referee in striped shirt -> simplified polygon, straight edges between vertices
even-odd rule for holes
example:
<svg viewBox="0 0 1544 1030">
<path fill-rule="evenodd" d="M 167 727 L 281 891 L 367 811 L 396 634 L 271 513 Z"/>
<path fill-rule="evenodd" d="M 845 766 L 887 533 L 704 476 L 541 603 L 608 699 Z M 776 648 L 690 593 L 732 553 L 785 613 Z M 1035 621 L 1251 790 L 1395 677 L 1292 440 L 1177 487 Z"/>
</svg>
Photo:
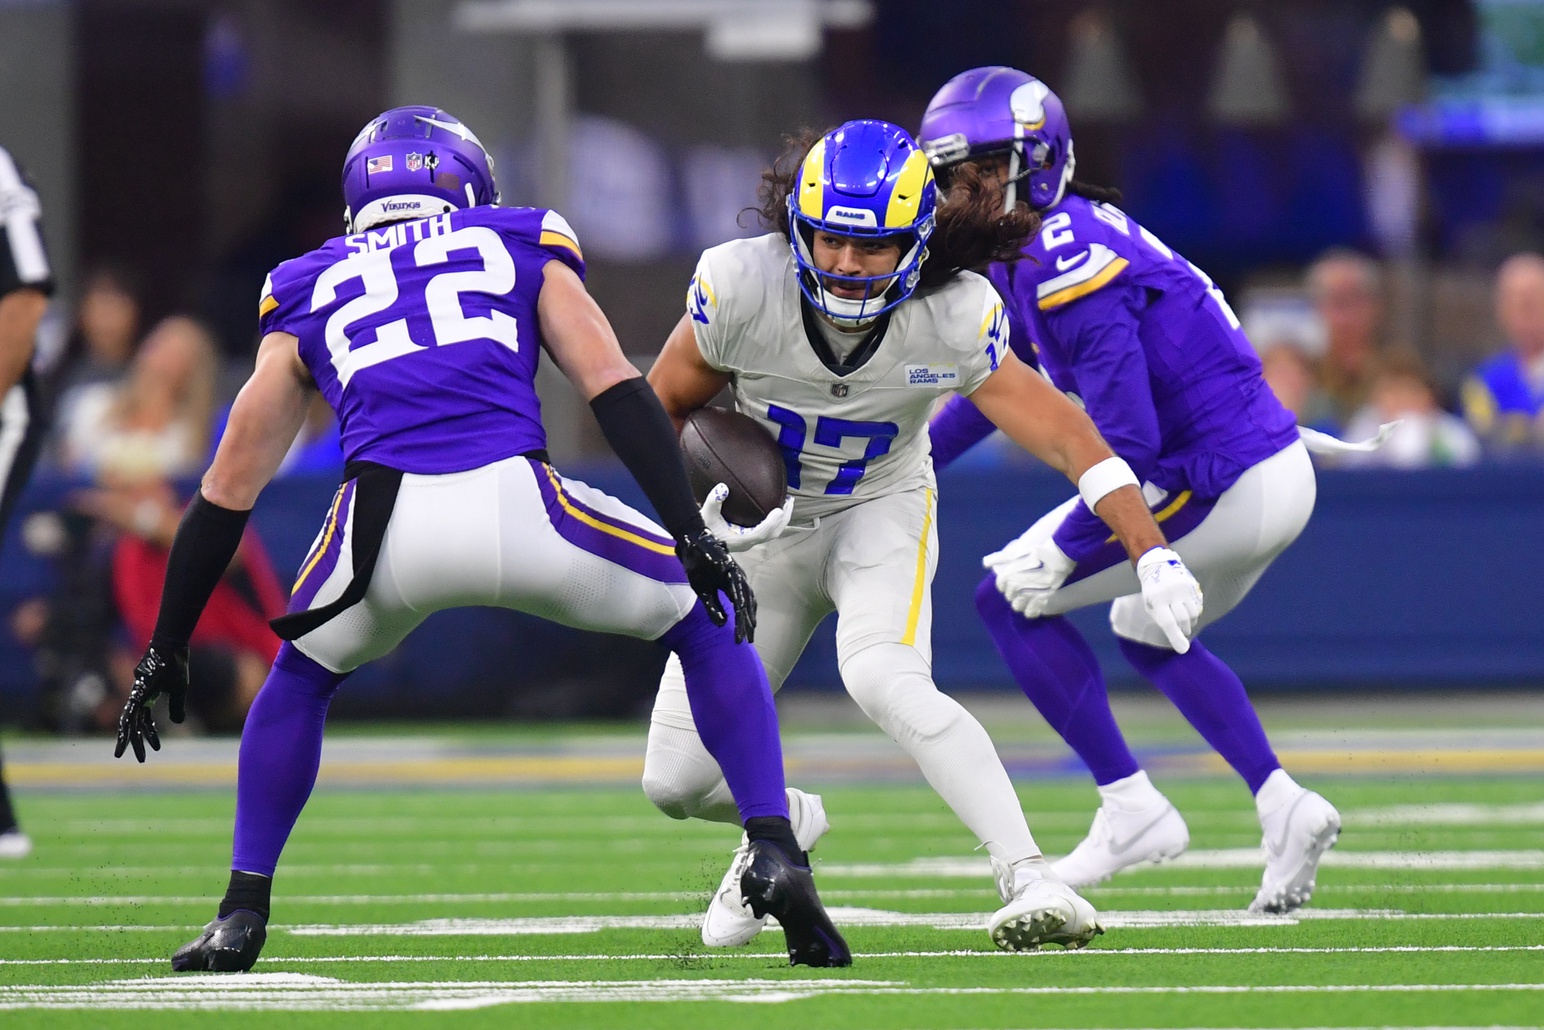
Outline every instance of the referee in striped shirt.
<svg viewBox="0 0 1544 1030">
<path fill-rule="evenodd" d="M 38 408 L 38 392 L 31 366 L 36 332 L 54 285 L 40 230 L 40 203 L 9 153 L 0 146 L 0 538 L 37 458 L 44 429 Z M 31 840 L 19 829 L 0 763 L 0 859 L 23 857 L 31 851 Z"/>
</svg>

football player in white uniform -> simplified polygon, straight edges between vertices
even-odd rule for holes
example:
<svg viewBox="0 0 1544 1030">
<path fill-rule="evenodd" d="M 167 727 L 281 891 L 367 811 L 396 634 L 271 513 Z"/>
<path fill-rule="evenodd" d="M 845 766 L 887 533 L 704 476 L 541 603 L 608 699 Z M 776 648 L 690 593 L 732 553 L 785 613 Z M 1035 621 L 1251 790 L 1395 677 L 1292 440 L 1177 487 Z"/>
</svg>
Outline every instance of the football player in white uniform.
<svg viewBox="0 0 1544 1030">
<path fill-rule="evenodd" d="M 937 557 L 937 501 L 926 424 L 936 399 L 949 393 L 966 395 L 1014 440 L 1077 483 L 1083 497 L 1110 525 L 1136 564 L 1148 608 L 1182 651 L 1202 609 L 1199 588 L 1154 523 L 1129 466 L 1111 452 L 1085 414 L 1010 352 L 1001 301 L 988 280 L 963 269 L 1014 255 L 1038 223 L 1028 212 L 1006 214 L 986 189 L 955 188 L 942 210 L 926 158 L 906 131 L 883 121 L 856 121 L 800 143 L 763 178 L 763 217 L 778 231 L 705 251 L 689 290 L 687 311 L 648 377 L 677 425 L 729 385 L 739 410 L 763 423 L 783 448 L 793 505 L 746 532 L 733 529 L 718 516 L 719 490 L 704 505 L 705 519 L 741 557 L 761 605 L 756 644 L 774 690 L 782 684 L 819 621 L 836 610 L 841 680 L 860 708 L 912 756 L 931 785 L 989 850 L 1004 905 L 989 922 L 994 942 L 1014 951 L 1050 942 L 1079 948 L 1100 931 L 1093 908 L 1052 874 L 1031 834 L 1012 785 L 984 729 L 961 705 L 938 691 L 930 675 L 930 585 Z M 668 666 L 653 713 L 643 784 L 649 799 L 672 817 L 733 821 L 735 807 L 693 724 L 678 662 Z M 709 947 L 743 944 L 762 928 L 738 890 L 742 848 L 709 907 L 702 934 Z M 800 847 L 810 849 L 828 827 L 819 797 L 790 789 L 790 810 Z"/>
</svg>

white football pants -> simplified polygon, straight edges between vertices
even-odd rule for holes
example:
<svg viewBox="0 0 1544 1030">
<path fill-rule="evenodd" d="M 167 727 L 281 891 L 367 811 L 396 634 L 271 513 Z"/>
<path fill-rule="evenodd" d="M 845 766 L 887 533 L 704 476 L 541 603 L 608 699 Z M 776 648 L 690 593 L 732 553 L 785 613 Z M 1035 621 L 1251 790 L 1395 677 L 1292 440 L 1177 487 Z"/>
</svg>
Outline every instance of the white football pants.
<svg viewBox="0 0 1544 1030">
<path fill-rule="evenodd" d="M 299 650 L 333 672 L 346 672 L 389 652 L 430 613 L 448 608 L 485 604 L 522 611 L 565 625 L 647 639 L 658 639 L 697 603 L 667 533 L 642 514 L 584 483 L 559 477 L 547 464 L 517 456 L 466 472 L 435 475 L 404 474 L 367 593 L 361 601 L 294 642 Z M 352 577 L 353 516 L 350 483 L 343 484 L 297 582 L 291 607 L 316 608 L 339 597 Z"/>
<path fill-rule="evenodd" d="M 1217 501 L 1211 513 L 1192 530 L 1170 543 L 1203 588 L 1203 612 L 1197 631 L 1225 616 L 1242 601 L 1278 555 L 1294 542 L 1306 526 L 1316 501 L 1316 477 L 1307 449 L 1300 440 L 1248 469 Z M 1167 638 L 1149 616 L 1140 594 L 1140 586 L 1131 563 L 1122 559 L 1108 568 L 1056 590 L 1045 614 L 1059 615 L 1094 604 L 1113 601 L 1110 612 L 1111 627 L 1118 636 L 1155 647 L 1168 648 Z M 1076 496 L 1039 519 L 1030 530 L 1037 540 L 1051 536 L 1078 501 Z"/>
<path fill-rule="evenodd" d="M 931 487 L 865 500 L 806 527 L 790 527 L 782 537 L 737 556 L 756 594 L 758 615 L 755 644 L 774 692 L 780 688 L 820 621 L 833 610 L 837 613 L 837 652 L 843 685 L 865 713 L 914 758 L 929 783 L 995 857 L 1011 863 L 1039 855 L 1014 789 L 990 739 L 977 720 L 955 700 L 939 692 L 931 678 L 931 582 L 937 563 L 936 494 Z M 652 714 L 643 785 L 648 798 L 669 815 L 738 823 L 738 814 L 718 768 L 701 743 L 693 723 L 679 662 L 671 657 Z"/>
</svg>

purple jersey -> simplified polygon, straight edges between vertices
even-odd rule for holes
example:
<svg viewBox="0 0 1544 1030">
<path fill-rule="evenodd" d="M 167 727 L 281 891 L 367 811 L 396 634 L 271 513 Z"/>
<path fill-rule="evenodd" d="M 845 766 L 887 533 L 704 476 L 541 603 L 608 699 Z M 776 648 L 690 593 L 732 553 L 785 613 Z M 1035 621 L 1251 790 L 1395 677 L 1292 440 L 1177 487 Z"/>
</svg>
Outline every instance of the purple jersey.
<svg viewBox="0 0 1544 1030">
<path fill-rule="evenodd" d="M 298 337 L 300 356 L 339 418 L 344 456 L 418 474 L 458 473 L 546 446 L 534 382 L 541 342 L 536 309 L 546 263 L 557 258 L 584 276 L 583 259 L 571 228 L 556 211 L 481 206 L 432 217 L 395 223 L 331 241 L 311 253 L 277 266 L 265 282 L 259 308 L 261 333 L 283 331 Z"/>
<path fill-rule="evenodd" d="M 1215 499 L 1249 468 L 1299 439 L 1294 417 L 1279 403 L 1263 380 L 1260 362 L 1230 307 L 1208 276 L 1116 208 L 1071 195 L 1044 216 L 1041 230 L 1026 247 L 1023 261 L 991 267 L 990 275 L 1009 311 L 1012 347 L 1024 360 L 1039 364 L 1057 387 L 1080 401 L 1111 447 L 1130 464 L 1137 476 L 1174 496 L 1189 490 L 1200 501 Z M 1070 519 L 1058 541 L 1071 556 L 1107 536 L 1108 530 L 1092 513 L 1080 512 Z"/>
</svg>

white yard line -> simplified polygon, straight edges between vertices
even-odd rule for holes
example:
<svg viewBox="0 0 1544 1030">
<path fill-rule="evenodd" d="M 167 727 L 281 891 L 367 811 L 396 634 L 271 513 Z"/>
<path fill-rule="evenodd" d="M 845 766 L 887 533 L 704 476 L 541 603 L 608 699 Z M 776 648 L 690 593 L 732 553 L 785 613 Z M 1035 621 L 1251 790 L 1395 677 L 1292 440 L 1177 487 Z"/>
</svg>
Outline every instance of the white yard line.
<svg viewBox="0 0 1544 1030">
<path fill-rule="evenodd" d="M 648 892 L 525 892 L 319 895 L 285 896 L 285 904 L 335 904 L 340 905 L 390 903 L 487 903 L 565 901 L 688 901 L 706 898 L 709 892 L 706 887 L 702 891 Z M 213 895 L 104 895 L 87 897 L 66 896 L 0 897 L 0 906 L 97 906 L 119 904 L 211 905 L 216 901 Z M 852 892 L 867 895 L 881 892 Z"/>
<path fill-rule="evenodd" d="M 220 976 L 140 978 L 90 985 L 0 985 L 0 1009 L 195 1009 L 321 1011 L 346 1009 L 440 1011 L 479 1009 L 507 1004 L 548 1003 L 727 1001 L 775 1003 L 838 995 L 940 997 L 985 996 L 1129 996 L 1152 995 L 1496 993 L 1544 992 L 1544 983 L 1436 984 L 1193 985 L 918 988 L 901 981 L 834 979 L 767 979 L 763 980 L 673 979 L 633 981 L 454 981 L 350 983 L 332 978 L 290 973 L 246 974 Z"/>
<path fill-rule="evenodd" d="M 1322 865 L 1329 867 L 1365 869 L 1405 869 L 1413 871 L 1443 871 L 1497 869 L 1530 870 L 1544 869 L 1544 850 L 1406 851 L 1357 851 L 1333 850 L 1323 856 Z M 948 857 L 944 858 L 921 858 L 899 863 L 819 863 L 815 869 L 820 876 L 861 878 L 906 876 L 958 878 L 991 876 L 989 864 L 985 858 Z M 1165 868 L 1226 869 L 1242 868 L 1263 869 L 1263 859 L 1259 848 L 1192 850 L 1165 864 Z"/>
<path fill-rule="evenodd" d="M 860 952 L 862 959 L 1002 958 L 1015 960 L 1085 957 L 1125 957 L 1191 955 L 1303 954 L 1308 955 L 1544 952 L 1544 945 L 1441 946 L 1177 948 L 1133 948 L 1111 949 L 1096 947 L 1073 951 L 1056 949 L 1030 952 L 961 949 L 928 951 Z M 264 966 L 328 964 L 462 962 L 491 963 L 660 961 L 678 962 L 780 959 L 783 953 L 772 951 L 747 951 L 735 949 L 680 953 L 517 955 L 377 955 L 270 957 L 263 959 Z M 124 958 L 0 959 L 0 966 L 94 966 L 167 963 L 167 956 Z"/>
<path fill-rule="evenodd" d="M 618 929 L 696 929 L 701 915 L 687 913 L 659 915 L 534 917 L 498 919 L 436 919 L 394 924 L 317 924 L 277 928 L 298 936 L 486 936 L 589 933 Z M 1544 912 L 1495 914 L 1467 913 L 1411 913 L 1395 910 L 1333 909 L 1303 909 L 1288 915 L 1258 914 L 1239 909 L 1205 910 L 1104 910 L 1099 917 L 1106 929 L 1140 929 L 1178 927 L 1286 927 L 1307 920 L 1441 920 L 1487 918 L 1544 919 Z M 832 919 L 843 927 L 925 927 L 941 930 L 984 930 L 985 912 L 910 913 L 833 905 L 829 910 Z"/>
<path fill-rule="evenodd" d="M 1426 825 L 1462 826 L 1515 825 L 1544 825 L 1544 803 L 1503 805 L 1464 803 L 1433 803 L 1429 804 L 1408 804 L 1343 812 L 1344 823 L 1349 826 L 1393 826 Z"/>
<path fill-rule="evenodd" d="M 698 928 L 702 916 L 696 912 L 646 915 L 596 915 L 495 918 L 446 918 L 384 924 L 302 924 L 273 926 L 270 931 L 300 936 L 509 936 L 582 934 L 622 929 L 670 930 Z M 1099 921 L 1108 929 L 1146 929 L 1180 927 L 1289 927 L 1304 921 L 1365 921 L 1544 920 L 1544 912 L 1407 912 L 1394 909 L 1339 909 L 1305 908 L 1287 915 L 1256 914 L 1240 909 L 1175 910 L 1102 910 Z M 985 912 L 907 913 L 860 907 L 832 906 L 828 911 L 839 925 L 855 927 L 928 927 L 940 930 L 979 930 L 985 927 Z M 196 930 L 195 923 L 132 925 L 0 925 L 0 933 L 164 932 Z"/>
<path fill-rule="evenodd" d="M 582 934 L 621 929 L 669 930 L 698 928 L 701 914 L 678 913 L 654 915 L 606 915 L 494 918 L 447 918 L 385 924 L 300 924 L 271 926 L 270 931 L 302 936 L 509 936 Z M 1186 910 L 1103 910 L 1099 919 L 1107 929 L 1146 929 L 1180 927 L 1288 927 L 1304 921 L 1362 920 L 1420 921 L 1544 919 L 1544 912 L 1469 912 L 1447 913 L 1407 912 L 1390 909 L 1306 909 L 1286 915 L 1258 914 L 1239 909 Z M 829 910 L 833 919 L 843 926 L 886 927 L 918 926 L 942 930 L 979 930 L 985 927 L 985 912 L 910 913 L 833 905 Z M 182 924 L 46 925 L 0 925 L 0 933 L 166 932 L 196 929 L 195 923 Z"/>
<path fill-rule="evenodd" d="M 526 892 L 315 895 L 285 896 L 285 904 L 395 904 L 514 903 L 537 902 L 693 901 L 705 898 L 709 892 L 707 887 L 697 891 L 612 892 Z M 211 905 L 215 895 L 111 894 L 94 896 L 52 895 L 0 897 L 0 907 L 19 907 L 139 905 Z M 1522 883 L 1376 884 L 1318 885 L 1316 894 L 1538 893 L 1544 891 L 1544 882 Z M 1217 885 L 1209 886 L 1088 887 L 1093 897 L 1175 897 L 1227 895 L 1249 893 L 1254 885 Z M 821 890 L 825 899 L 885 897 L 915 899 L 986 896 L 990 888 L 857 889 Z"/>
</svg>

